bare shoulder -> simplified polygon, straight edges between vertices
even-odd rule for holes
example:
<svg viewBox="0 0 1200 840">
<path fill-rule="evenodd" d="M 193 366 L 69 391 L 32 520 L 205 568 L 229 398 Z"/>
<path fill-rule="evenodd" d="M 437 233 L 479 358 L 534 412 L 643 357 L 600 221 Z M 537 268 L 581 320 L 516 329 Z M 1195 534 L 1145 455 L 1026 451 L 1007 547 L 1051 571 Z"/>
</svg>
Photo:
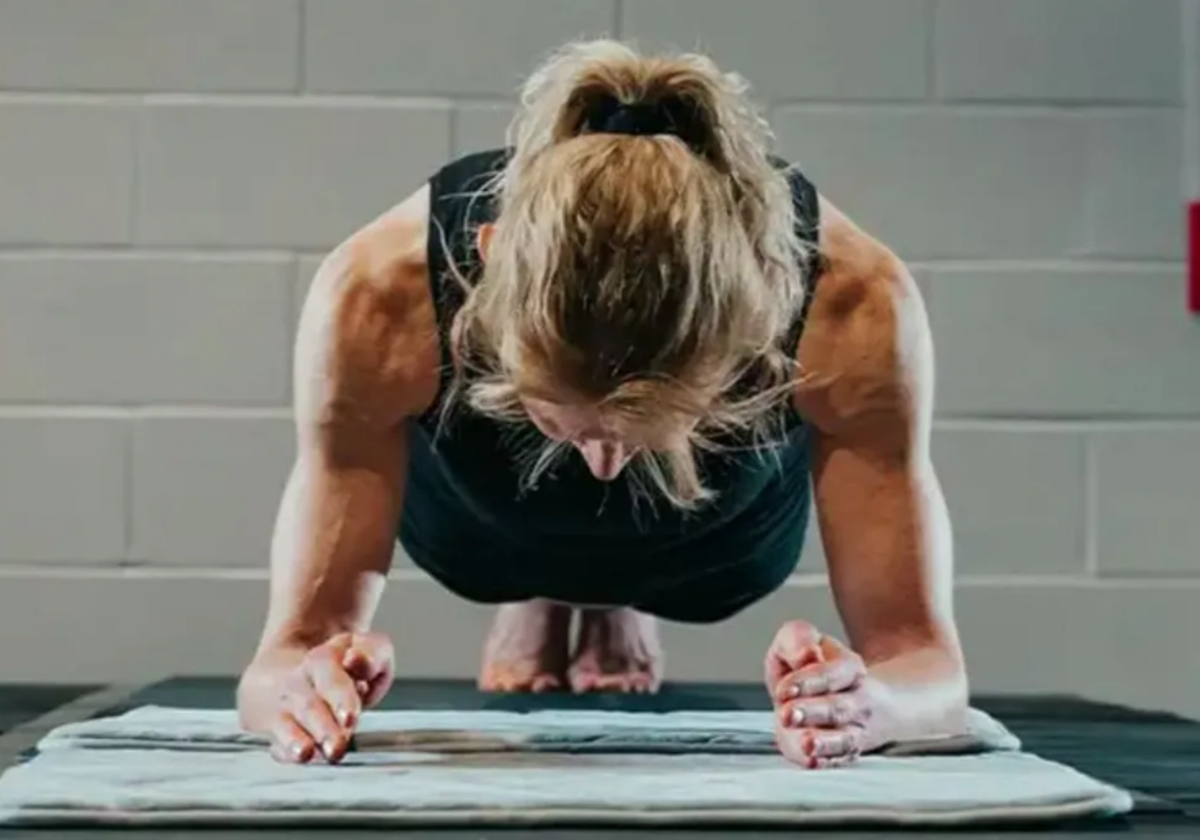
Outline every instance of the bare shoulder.
<svg viewBox="0 0 1200 840">
<path fill-rule="evenodd" d="M 295 395 L 297 417 L 311 425 L 393 426 L 425 409 L 436 397 L 440 352 L 427 264 L 428 188 L 422 188 L 342 242 L 324 259 L 313 278 L 302 309 L 295 346 Z"/>
<path fill-rule="evenodd" d="M 898 256 L 883 243 L 862 229 L 823 197 L 821 201 L 821 244 L 827 267 L 818 282 L 797 355 L 802 374 L 794 397 L 797 409 L 824 431 L 832 434 L 873 433 L 887 429 L 907 433 L 929 410 L 932 388 L 932 346 L 924 302 L 912 276 Z"/>
</svg>

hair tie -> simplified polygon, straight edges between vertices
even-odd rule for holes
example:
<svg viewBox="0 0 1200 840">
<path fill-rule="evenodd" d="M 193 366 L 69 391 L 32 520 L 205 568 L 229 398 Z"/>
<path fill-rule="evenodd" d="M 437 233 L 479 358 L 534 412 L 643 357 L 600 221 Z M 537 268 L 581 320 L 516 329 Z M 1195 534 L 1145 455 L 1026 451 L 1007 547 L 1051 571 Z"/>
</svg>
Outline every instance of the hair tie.
<svg viewBox="0 0 1200 840">
<path fill-rule="evenodd" d="M 702 136 L 699 130 L 700 124 L 694 106 L 677 97 L 651 102 L 623 103 L 610 95 L 598 99 L 586 112 L 583 127 L 590 132 L 641 136 L 668 135 L 677 137 L 696 152 L 700 150 Z"/>
</svg>

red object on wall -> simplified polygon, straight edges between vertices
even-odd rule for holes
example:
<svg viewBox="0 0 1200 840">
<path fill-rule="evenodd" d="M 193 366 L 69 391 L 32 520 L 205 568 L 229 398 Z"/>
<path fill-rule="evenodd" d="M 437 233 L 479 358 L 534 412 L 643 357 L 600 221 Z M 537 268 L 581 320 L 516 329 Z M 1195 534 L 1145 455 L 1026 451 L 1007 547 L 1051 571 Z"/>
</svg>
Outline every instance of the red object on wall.
<svg viewBox="0 0 1200 840">
<path fill-rule="evenodd" d="M 1200 198 L 1190 204 L 1188 212 L 1188 293 L 1188 301 L 1189 311 L 1194 314 L 1200 314 Z"/>
</svg>

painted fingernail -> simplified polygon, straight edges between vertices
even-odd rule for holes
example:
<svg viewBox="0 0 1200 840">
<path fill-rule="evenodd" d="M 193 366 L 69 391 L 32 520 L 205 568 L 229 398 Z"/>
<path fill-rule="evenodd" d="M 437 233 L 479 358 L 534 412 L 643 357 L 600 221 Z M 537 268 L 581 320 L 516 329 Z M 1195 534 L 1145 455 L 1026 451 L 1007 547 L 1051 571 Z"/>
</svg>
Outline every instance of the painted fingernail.
<svg viewBox="0 0 1200 840">
<path fill-rule="evenodd" d="M 817 748 L 816 739 L 812 732 L 808 730 L 803 736 L 801 740 L 801 748 L 804 753 L 808 755 L 813 756 L 817 754 Z"/>
</svg>

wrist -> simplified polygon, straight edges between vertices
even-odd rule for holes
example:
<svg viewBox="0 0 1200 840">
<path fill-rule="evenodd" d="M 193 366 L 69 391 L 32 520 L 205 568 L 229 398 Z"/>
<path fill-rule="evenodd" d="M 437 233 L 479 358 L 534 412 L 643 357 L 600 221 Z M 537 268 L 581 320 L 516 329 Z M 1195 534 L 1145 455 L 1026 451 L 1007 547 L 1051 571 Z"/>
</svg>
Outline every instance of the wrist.
<svg viewBox="0 0 1200 840">
<path fill-rule="evenodd" d="M 871 717 L 867 725 L 867 750 L 873 750 L 893 742 L 959 735 L 965 730 L 969 700 L 969 689 L 965 671 L 959 659 L 942 650 L 930 648 L 905 654 L 869 665 L 865 689 L 870 699 Z"/>
</svg>

